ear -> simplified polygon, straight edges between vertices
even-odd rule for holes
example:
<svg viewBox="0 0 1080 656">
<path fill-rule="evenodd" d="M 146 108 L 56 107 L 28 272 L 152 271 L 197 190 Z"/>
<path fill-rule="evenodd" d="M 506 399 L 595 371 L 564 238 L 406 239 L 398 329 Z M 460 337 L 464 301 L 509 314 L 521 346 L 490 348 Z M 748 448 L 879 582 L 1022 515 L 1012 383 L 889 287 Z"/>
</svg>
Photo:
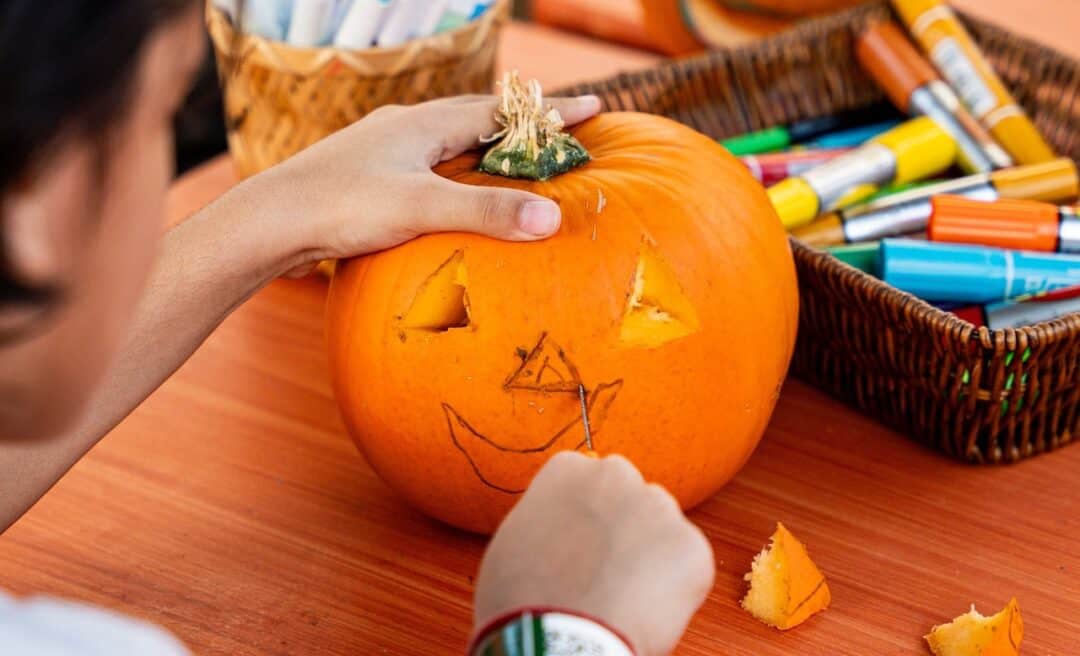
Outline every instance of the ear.
<svg viewBox="0 0 1080 656">
<path fill-rule="evenodd" d="M 89 217 L 100 208 L 95 192 L 93 159 L 90 149 L 84 145 L 72 144 L 52 153 L 45 165 L 32 167 L 22 180 L 4 192 L 0 208 L 0 243 L 4 250 L 2 260 L 8 269 L 5 273 L 30 286 L 51 286 L 70 279 L 88 234 L 87 227 L 93 221 Z"/>
</svg>

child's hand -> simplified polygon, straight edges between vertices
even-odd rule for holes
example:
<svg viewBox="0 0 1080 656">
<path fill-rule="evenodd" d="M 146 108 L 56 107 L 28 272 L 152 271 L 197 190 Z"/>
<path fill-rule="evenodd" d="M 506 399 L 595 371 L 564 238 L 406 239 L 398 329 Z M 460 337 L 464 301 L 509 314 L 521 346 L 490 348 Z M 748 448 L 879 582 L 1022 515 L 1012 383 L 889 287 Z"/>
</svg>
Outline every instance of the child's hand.
<svg viewBox="0 0 1080 656">
<path fill-rule="evenodd" d="M 714 567 L 711 547 L 701 532 L 685 518 L 674 499 L 663 488 L 645 483 L 636 469 L 624 458 L 613 456 L 598 460 L 567 452 L 553 456 L 495 534 L 483 560 L 476 585 L 474 620 L 477 627 L 504 613 L 524 607 L 550 606 L 579 611 L 603 620 L 629 638 L 640 656 L 657 656 L 670 653 L 713 585 Z"/>
<path fill-rule="evenodd" d="M 492 118 L 498 101 L 494 96 L 461 96 L 410 106 L 386 106 L 249 181 L 248 197 L 260 217 L 275 222 L 271 229 L 280 228 L 291 246 L 288 267 L 297 272 L 315 265 L 321 259 L 353 256 L 388 248 L 424 233 L 444 231 L 470 231 L 508 240 L 526 241 L 548 237 L 559 228 L 560 212 L 557 203 L 523 191 L 461 185 L 435 175 L 431 167 L 479 144 L 479 139 L 499 129 Z M 595 115 L 601 105 L 595 96 L 550 100 L 570 125 Z"/>
</svg>

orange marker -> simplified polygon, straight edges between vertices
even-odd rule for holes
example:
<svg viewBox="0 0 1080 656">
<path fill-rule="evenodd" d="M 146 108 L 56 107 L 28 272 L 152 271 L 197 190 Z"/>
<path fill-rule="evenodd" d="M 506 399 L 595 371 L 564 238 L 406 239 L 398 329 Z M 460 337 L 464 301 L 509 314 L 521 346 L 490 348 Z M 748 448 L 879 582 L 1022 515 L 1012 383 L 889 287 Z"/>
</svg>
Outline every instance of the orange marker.
<svg viewBox="0 0 1080 656">
<path fill-rule="evenodd" d="M 1005 199 L 988 202 L 948 195 L 932 198 L 928 230 L 929 238 L 934 241 L 988 245 L 1009 249 L 1071 253 L 1080 253 L 1080 218 L 1076 207 L 1062 207 L 1038 201 Z"/>
<path fill-rule="evenodd" d="M 856 42 L 856 57 L 863 68 L 878 82 L 894 105 L 911 115 L 924 115 L 930 117 L 958 143 L 958 162 L 969 173 L 986 172 L 994 169 L 1012 166 L 1011 158 L 992 137 L 964 107 L 949 86 L 943 82 L 933 67 L 918 51 L 894 22 L 889 21 L 872 25 L 859 36 Z"/>
<path fill-rule="evenodd" d="M 969 34 L 949 7 L 943 0 L 892 0 L 894 7 L 911 33 L 964 103 L 1018 164 L 1033 164 L 1053 159 L 1056 155 L 995 73 Z"/>
</svg>

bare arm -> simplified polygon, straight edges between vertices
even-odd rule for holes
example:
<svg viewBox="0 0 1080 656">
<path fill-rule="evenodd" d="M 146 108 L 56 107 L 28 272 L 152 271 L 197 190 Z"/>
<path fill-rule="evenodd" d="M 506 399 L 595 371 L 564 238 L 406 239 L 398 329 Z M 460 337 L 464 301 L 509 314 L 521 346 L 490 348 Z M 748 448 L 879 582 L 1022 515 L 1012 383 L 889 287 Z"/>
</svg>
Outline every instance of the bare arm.
<svg viewBox="0 0 1080 656">
<path fill-rule="evenodd" d="M 312 147 L 287 162 L 245 182 L 168 233 L 121 353 L 78 426 L 55 438 L 38 442 L 11 442 L 0 445 L 0 532 L 14 522 L 99 440 L 178 368 L 229 313 L 279 274 L 309 270 L 321 259 L 350 256 L 384 249 L 426 232 L 461 230 L 481 232 L 503 239 L 524 241 L 546 237 L 558 227 L 558 208 L 554 203 L 517 190 L 465 187 L 435 176 L 430 167 L 475 145 L 479 135 L 493 133 L 495 100 L 488 96 L 449 99 L 406 108 L 387 107 Z M 569 123 L 585 119 L 599 109 L 595 98 L 560 100 L 557 105 Z"/>
</svg>

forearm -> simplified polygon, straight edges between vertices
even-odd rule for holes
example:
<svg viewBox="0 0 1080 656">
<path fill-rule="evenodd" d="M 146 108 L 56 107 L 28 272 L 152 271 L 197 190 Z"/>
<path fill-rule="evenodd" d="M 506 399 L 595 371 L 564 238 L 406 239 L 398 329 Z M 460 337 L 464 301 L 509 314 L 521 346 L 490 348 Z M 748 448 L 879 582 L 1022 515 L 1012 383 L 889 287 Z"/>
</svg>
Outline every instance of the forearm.
<svg viewBox="0 0 1080 656">
<path fill-rule="evenodd" d="M 162 241 L 160 253 L 133 320 L 124 346 L 78 425 L 66 433 L 44 441 L 0 444 L 0 532 L 15 521 L 99 440 L 180 367 L 225 317 L 265 284 L 295 264 L 289 242 L 278 224 L 280 220 L 262 208 L 272 207 L 261 181 L 253 180 L 238 187 L 169 232 Z"/>
</svg>

